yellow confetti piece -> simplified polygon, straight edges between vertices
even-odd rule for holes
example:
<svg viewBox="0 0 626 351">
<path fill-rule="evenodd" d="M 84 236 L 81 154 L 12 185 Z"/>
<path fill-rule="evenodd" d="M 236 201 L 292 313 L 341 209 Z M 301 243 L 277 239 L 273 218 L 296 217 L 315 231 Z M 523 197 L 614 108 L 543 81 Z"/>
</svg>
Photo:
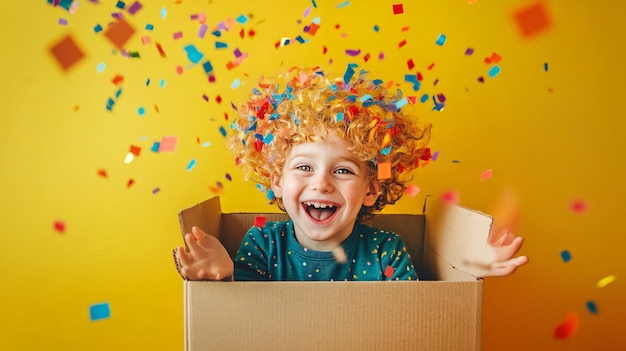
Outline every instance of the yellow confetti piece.
<svg viewBox="0 0 626 351">
<path fill-rule="evenodd" d="M 615 281 L 616 278 L 615 275 L 610 275 L 601 279 L 597 282 L 597 286 L 598 288 L 602 288 L 611 283 Z"/>
</svg>

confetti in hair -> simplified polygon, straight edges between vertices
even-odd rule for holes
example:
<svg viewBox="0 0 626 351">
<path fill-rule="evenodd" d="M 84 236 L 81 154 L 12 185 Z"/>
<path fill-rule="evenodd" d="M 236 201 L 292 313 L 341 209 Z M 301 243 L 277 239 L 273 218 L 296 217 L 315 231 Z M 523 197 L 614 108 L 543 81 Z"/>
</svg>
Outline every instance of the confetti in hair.
<svg viewBox="0 0 626 351">
<path fill-rule="evenodd" d="M 384 81 L 377 79 L 368 79 L 366 71 L 357 72 L 357 64 L 350 64 L 343 75 L 331 79 L 319 68 L 307 68 L 293 67 L 275 78 L 261 78 L 257 87 L 253 88 L 248 100 L 237 108 L 240 117 L 232 122 L 228 145 L 234 155 L 236 164 L 242 168 L 245 179 L 256 183 L 259 190 L 264 191 L 271 203 L 276 202 L 282 210 L 282 202 L 271 194 L 271 175 L 280 176 L 286 158 L 293 145 L 326 140 L 331 133 L 349 142 L 351 152 L 365 164 L 370 181 L 377 181 L 381 186 L 381 195 L 374 206 L 363 208 L 358 218 L 362 220 L 370 217 L 386 205 L 395 203 L 404 193 L 408 182 L 412 180 L 412 171 L 419 166 L 420 160 L 430 159 L 430 151 L 427 147 L 430 135 L 431 125 L 422 125 L 416 116 L 404 112 L 406 99 L 400 90 L 388 92 Z M 383 179 L 379 179 L 379 165 L 388 167 Z"/>
</svg>

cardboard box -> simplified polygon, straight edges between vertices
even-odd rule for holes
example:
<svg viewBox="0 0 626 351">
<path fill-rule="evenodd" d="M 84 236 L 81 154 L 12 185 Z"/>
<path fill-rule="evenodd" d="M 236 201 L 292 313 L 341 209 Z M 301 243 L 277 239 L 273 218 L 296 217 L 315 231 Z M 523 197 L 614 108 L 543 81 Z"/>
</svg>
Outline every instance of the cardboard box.
<svg viewBox="0 0 626 351">
<path fill-rule="evenodd" d="M 455 205 L 447 205 L 429 196 L 424 206 L 423 215 L 393 214 L 378 215 L 367 224 L 399 233 L 407 244 L 421 281 L 351 282 L 227 282 L 184 281 L 184 338 L 185 350 L 397 350 L 480 350 L 483 283 L 466 263 L 469 252 L 476 242 L 486 243 L 492 220 L 490 216 Z M 218 196 L 178 213 L 182 232 L 187 233 L 195 225 L 218 237 L 233 257 L 241 240 L 258 215 L 266 216 L 268 222 L 287 219 L 285 214 L 222 213 Z"/>
</svg>

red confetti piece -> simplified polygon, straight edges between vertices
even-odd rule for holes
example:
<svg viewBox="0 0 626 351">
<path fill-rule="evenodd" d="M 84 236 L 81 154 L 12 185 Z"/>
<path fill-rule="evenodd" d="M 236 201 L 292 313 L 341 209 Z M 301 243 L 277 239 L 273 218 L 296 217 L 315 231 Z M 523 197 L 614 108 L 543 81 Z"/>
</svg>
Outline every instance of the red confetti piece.
<svg viewBox="0 0 626 351">
<path fill-rule="evenodd" d="M 570 204 L 570 209 L 575 213 L 583 213 L 587 211 L 588 210 L 588 206 L 586 202 L 583 200 L 573 200 Z"/>
<path fill-rule="evenodd" d="M 135 182 L 134 179 L 132 179 L 132 178 L 128 180 L 127 183 L 127 188 L 130 188 L 134 183 Z"/>
<path fill-rule="evenodd" d="M 434 69 L 435 63 L 434 61 L 433 63 L 432 63 L 428 66 L 427 67 L 428 70 L 432 70 L 433 67 Z"/>
<path fill-rule="evenodd" d="M 451 190 L 446 192 L 441 196 L 442 201 L 443 201 L 448 204 L 458 204 L 459 202 L 459 194 L 456 190 Z"/>
<path fill-rule="evenodd" d="M 492 169 L 487 169 L 481 173 L 481 181 L 484 181 L 492 177 Z"/>
<path fill-rule="evenodd" d="M 108 178 L 108 177 L 107 173 L 105 169 L 101 169 L 99 170 L 98 170 L 97 174 L 102 177 L 104 178 Z"/>
<path fill-rule="evenodd" d="M 59 220 L 56 220 L 53 225 L 53 227 L 56 231 L 60 233 L 64 233 L 66 228 L 66 226 L 64 222 Z"/>
<path fill-rule="evenodd" d="M 542 1 L 540 1 L 527 6 L 515 12 L 514 17 L 520 32 L 524 37 L 529 38 L 534 36 L 549 29 L 551 25 L 550 20 L 545 5 Z"/>
<path fill-rule="evenodd" d="M 167 57 L 165 52 L 162 47 L 160 43 L 155 43 L 157 49 L 159 53 L 162 58 L 166 58 Z"/>
<path fill-rule="evenodd" d="M 388 265 L 385 270 L 384 275 L 389 278 L 393 278 L 393 273 L 394 275 L 395 270 L 394 268 Z"/>
<path fill-rule="evenodd" d="M 576 313 L 570 312 L 567 316 L 565 321 L 557 326 L 554 331 L 554 337 L 561 339 L 566 339 L 571 337 L 576 331 L 578 327 L 578 317 Z"/>
<path fill-rule="evenodd" d="M 130 147 L 129 153 L 130 152 L 135 156 L 139 156 L 141 151 L 141 147 L 136 146 L 132 145 Z"/>
<path fill-rule="evenodd" d="M 257 227 L 265 227 L 266 223 L 266 217 L 264 216 L 256 216 L 254 220 L 254 226 Z"/>
<path fill-rule="evenodd" d="M 407 44 L 407 43 L 406 39 L 403 39 L 398 45 L 399 48 L 401 48 Z"/>
<path fill-rule="evenodd" d="M 404 13 L 403 4 L 393 4 L 392 7 L 394 16 L 395 15 L 403 14 Z"/>
<path fill-rule="evenodd" d="M 407 62 L 408 69 L 409 71 L 413 69 L 415 67 L 414 63 L 412 59 L 409 59 Z M 419 81 L 419 78 L 418 79 Z"/>
<path fill-rule="evenodd" d="M 364 55 L 364 62 L 368 62 L 371 57 L 370 53 L 366 53 L 368 54 Z"/>
<path fill-rule="evenodd" d="M 116 85 L 120 85 L 124 81 L 124 77 L 121 75 L 117 74 L 112 80 L 112 83 Z"/>
<path fill-rule="evenodd" d="M 495 52 L 493 52 L 490 57 L 486 57 L 483 61 L 487 64 L 491 64 L 491 63 L 495 64 L 500 62 L 502 58 L 500 55 Z"/>
</svg>

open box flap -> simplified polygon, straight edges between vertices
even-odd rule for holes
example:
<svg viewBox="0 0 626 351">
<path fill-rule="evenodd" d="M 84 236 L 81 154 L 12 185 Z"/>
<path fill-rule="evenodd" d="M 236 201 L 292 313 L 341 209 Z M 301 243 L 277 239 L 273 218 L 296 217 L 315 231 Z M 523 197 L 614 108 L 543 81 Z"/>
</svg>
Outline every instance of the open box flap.
<svg viewBox="0 0 626 351">
<path fill-rule="evenodd" d="M 449 204 L 432 197 L 427 197 L 425 202 L 424 211 L 426 218 L 425 243 L 423 263 L 431 269 L 430 274 L 436 280 L 452 281 L 474 279 L 483 275 L 488 265 L 495 261 L 495 253 L 488 243 L 489 234 L 493 221 L 492 217 L 483 213 L 457 205 Z"/>
<path fill-rule="evenodd" d="M 220 204 L 219 197 L 215 196 L 193 206 L 180 211 L 178 215 L 179 222 L 182 234 L 191 233 L 192 226 L 197 226 L 205 232 L 220 239 L 221 208 Z"/>
</svg>

